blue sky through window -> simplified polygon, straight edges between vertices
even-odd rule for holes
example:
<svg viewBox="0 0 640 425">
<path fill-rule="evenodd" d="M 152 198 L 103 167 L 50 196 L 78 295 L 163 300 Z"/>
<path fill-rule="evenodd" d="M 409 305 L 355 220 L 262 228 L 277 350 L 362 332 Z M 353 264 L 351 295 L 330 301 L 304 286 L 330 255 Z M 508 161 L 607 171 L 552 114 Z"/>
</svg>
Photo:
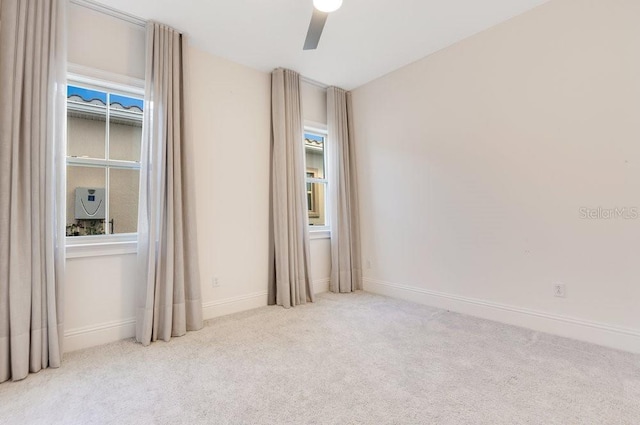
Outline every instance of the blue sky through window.
<svg viewBox="0 0 640 425">
<path fill-rule="evenodd" d="M 88 89 L 74 86 L 68 85 L 68 90 L 67 96 L 69 97 L 74 96 L 78 96 L 88 103 L 94 100 L 99 100 L 106 106 L 106 93 Z"/>
<path fill-rule="evenodd" d="M 71 85 L 68 85 L 67 92 L 67 97 L 78 96 L 85 102 L 89 103 L 96 100 L 100 101 L 102 104 L 107 105 L 107 93 Z M 123 108 L 128 109 L 132 107 L 136 107 L 143 111 L 144 104 L 143 100 L 115 94 L 110 94 L 109 96 L 111 105 L 116 104 L 120 104 Z"/>
<path fill-rule="evenodd" d="M 124 108 L 129 109 L 134 106 L 143 111 L 143 100 L 123 96 L 114 94 L 110 94 L 110 100 L 111 104 L 117 103 L 123 106 Z"/>
<path fill-rule="evenodd" d="M 325 137 L 317 135 L 308 133 L 306 133 L 304 134 L 305 139 L 313 140 L 314 141 L 319 142 L 323 142 Z"/>
</svg>

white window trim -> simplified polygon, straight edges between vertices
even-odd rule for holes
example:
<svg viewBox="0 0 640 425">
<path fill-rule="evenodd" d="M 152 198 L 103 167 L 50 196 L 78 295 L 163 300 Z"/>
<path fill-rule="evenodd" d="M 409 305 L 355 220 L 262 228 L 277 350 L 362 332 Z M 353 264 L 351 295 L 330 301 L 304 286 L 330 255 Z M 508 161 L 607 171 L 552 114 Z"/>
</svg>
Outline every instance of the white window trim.
<svg viewBox="0 0 640 425">
<path fill-rule="evenodd" d="M 66 258 L 78 258 L 115 255 L 137 254 L 137 233 L 129 233 L 125 234 L 118 234 L 83 236 L 65 237 L 65 248 Z M 107 90 L 112 93 L 123 95 L 135 95 L 144 98 L 144 80 L 124 76 L 69 63 L 67 75 L 67 83 L 80 85 L 88 88 L 102 91 Z M 89 166 L 98 161 L 100 166 L 107 165 L 117 169 L 119 164 L 128 169 L 140 168 L 140 164 L 129 161 L 109 160 L 97 160 L 82 158 L 74 158 L 73 162 L 79 165 L 85 162 Z"/>
<path fill-rule="evenodd" d="M 128 234 L 102 235 L 92 236 L 82 236 L 66 237 L 66 258 L 78 258 L 111 255 L 137 254 L 137 233 L 130 233 Z"/>
<path fill-rule="evenodd" d="M 309 235 L 311 240 L 322 239 L 330 239 L 331 235 L 331 227 L 329 211 L 330 204 L 329 195 L 329 185 L 331 184 L 328 177 L 330 164 L 329 164 L 327 152 L 327 145 L 325 145 L 325 172 L 327 177 L 324 179 L 309 179 L 305 178 L 305 182 L 313 182 L 326 183 L 327 187 L 325 195 L 325 208 L 327 212 L 325 214 L 326 226 L 308 226 Z M 322 123 L 305 120 L 303 127 L 304 132 L 316 133 L 325 136 L 325 144 L 327 140 L 328 130 L 327 125 Z"/>
<path fill-rule="evenodd" d="M 319 133 L 324 135 L 328 135 L 328 129 L 327 125 L 322 123 L 306 120 L 304 120 L 304 125 L 303 123 L 304 131 L 314 132 Z"/>
<path fill-rule="evenodd" d="M 319 230 L 314 229 L 312 228 L 317 226 L 309 226 L 309 234 L 310 240 L 329 239 L 331 239 L 331 229 Z M 323 226 L 326 227 L 328 226 Z"/>
<path fill-rule="evenodd" d="M 67 80 L 91 88 L 93 87 L 99 90 L 109 89 L 112 92 L 117 92 L 123 91 L 127 93 L 144 96 L 144 92 L 145 84 L 144 80 L 124 75 L 109 72 L 73 63 L 68 63 L 67 68 Z"/>
</svg>

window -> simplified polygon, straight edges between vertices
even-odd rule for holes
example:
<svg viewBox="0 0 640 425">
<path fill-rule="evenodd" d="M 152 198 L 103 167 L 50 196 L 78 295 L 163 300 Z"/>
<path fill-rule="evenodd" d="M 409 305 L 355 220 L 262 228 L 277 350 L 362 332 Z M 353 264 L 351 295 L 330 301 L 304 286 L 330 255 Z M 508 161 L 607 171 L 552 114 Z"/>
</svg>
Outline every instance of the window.
<svg viewBox="0 0 640 425">
<path fill-rule="evenodd" d="M 95 84 L 77 84 L 69 82 L 67 96 L 67 186 L 66 233 L 67 237 L 125 234 L 137 233 L 137 226 L 143 111 L 144 103 L 139 89 L 119 88 L 115 90 Z"/>
<path fill-rule="evenodd" d="M 306 128 L 304 135 L 305 162 L 306 172 L 306 189 L 309 223 L 315 230 L 328 230 L 327 209 L 327 184 L 328 186 L 326 163 L 326 133 L 318 130 L 313 130 Z"/>
</svg>

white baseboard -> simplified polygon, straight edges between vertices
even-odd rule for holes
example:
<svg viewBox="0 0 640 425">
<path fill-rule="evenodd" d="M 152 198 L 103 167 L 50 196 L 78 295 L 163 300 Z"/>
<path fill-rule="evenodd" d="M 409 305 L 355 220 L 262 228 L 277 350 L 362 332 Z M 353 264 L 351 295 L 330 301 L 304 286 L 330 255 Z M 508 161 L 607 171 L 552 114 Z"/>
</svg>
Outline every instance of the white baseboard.
<svg viewBox="0 0 640 425">
<path fill-rule="evenodd" d="M 117 341 L 135 336 L 135 317 L 121 320 L 109 322 L 72 329 L 65 331 L 64 340 L 64 352 L 69 352 Z M 203 303 L 203 316 L 205 320 L 221 316 L 261 307 L 267 306 L 267 290 L 254 293 Z M 313 281 L 314 294 L 327 292 L 329 287 L 329 278 Z"/>
<path fill-rule="evenodd" d="M 268 292 L 266 291 L 257 292 L 239 296 L 216 300 L 203 304 L 203 318 L 206 320 L 251 309 L 262 307 L 267 305 Z"/>
<path fill-rule="evenodd" d="M 203 305 L 203 318 L 206 320 L 217 317 L 244 311 L 262 307 L 267 305 L 268 295 L 267 290 L 258 292 L 209 302 Z M 315 280 L 311 283 L 315 294 L 327 292 L 329 288 L 329 278 Z"/>
<path fill-rule="evenodd" d="M 65 331 L 63 347 L 65 353 L 104 344 L 117 341 L 123 339 L 130 338 L 135 336 L 135 317 L 123 320 L 104 323 L 72 329 Z"/>
<path fill-rule="evenodd" d="M 369 292 L 407 300 L 503 323 L 527 328 L 538 331 L 640 354 L 640 330 L 631 329 L 539 311 L 507 305 L 479 299 L 470 298 L 409 286 L 392 283 L 369 278 L 364 278 L 364 289 Z"/>
<path fill-rule="evenodd" d="M 329 291 L 330 278 L 323 278 L 325 279 L 320 279 L 313 281 L 313 286 L 314 292 L 315 294 L 324 293 Z"/>
</svg>

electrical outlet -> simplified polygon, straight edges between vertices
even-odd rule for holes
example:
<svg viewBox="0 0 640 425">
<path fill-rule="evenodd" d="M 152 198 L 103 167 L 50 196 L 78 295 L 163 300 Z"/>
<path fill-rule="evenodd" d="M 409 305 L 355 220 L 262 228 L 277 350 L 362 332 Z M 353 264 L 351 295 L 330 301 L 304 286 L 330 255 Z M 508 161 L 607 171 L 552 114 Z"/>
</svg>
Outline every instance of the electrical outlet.
<svg viewBox="0 0 640 425">
<path fill-rule="evenodd" d="M 212 287 L 214 287 L 215 288 L 220 286 L 219 282 L 218 277 L 214 276 L 212 279 Z"/>
<path fill-rule="evenodd" d="M 555 283 L 553 287 L 555 297 L 559 297 L 563 298 L 566 297 L 566 288 L 565 284 L 561 283 Z"/>
</svg>

